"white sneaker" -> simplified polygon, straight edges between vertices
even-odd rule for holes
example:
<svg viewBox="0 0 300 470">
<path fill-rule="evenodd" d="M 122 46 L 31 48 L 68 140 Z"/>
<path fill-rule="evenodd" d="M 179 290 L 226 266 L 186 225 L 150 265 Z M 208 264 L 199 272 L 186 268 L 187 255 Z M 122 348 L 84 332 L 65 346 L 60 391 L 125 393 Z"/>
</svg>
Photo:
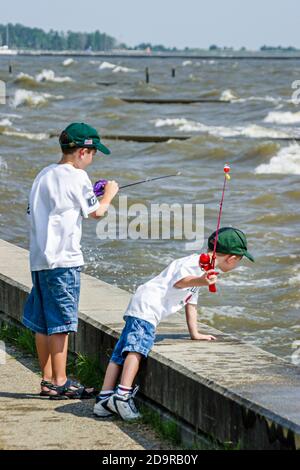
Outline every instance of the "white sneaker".
<svg viewBox="0 0 300 470">
<path fill-rule="evenodd" d="M 119 414 L 122 419 L 128 421 L 135 420 L 141 418 L 141 414 L 138 411 L 136 407 L 133 399 L 137 392 L 139 388 L 138 385 L 132 392 L 125 395 L 120 395 L 116 393 L 112 395 L 109 399 L 107 406 L 110 410 L 114 412 Z"/>
<path fill-rule="evenodd" d="M 97 397 L 96 398 L 96 403 L 94 406 L 93 412 L 96 416 L 101 417 L 105 417 L 112 416 L 113 413 L 110 410 L 107 406 L 107 404 L 109 400 L 110 397 L 106 398 L 101 400 L 99 396 Z"/>
</svg>

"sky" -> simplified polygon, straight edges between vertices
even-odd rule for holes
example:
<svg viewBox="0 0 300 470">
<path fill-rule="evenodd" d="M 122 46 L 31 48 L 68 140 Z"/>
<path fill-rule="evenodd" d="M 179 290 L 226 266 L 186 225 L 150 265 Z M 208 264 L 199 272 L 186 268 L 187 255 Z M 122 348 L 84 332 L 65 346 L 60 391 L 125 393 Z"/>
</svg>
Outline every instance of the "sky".
<svg viewBox="0 0 300 470">
<path fill-rule="evenodd" d="M 299 23 L 300 17 L 300 0 L 105 0 L 84 0 L 84 2 L 73 0 L 10 0 L 1 8 L 0 23 L 19 23 L 33 27 L 39 27 L 47 31 L 51 29 L 62 31 L 83 31 L 90 32 L 98 29 L 131 46 L 144 42 L 180 48 L 189 47 L 207 48 L 212 44 L 237 48 L 259 49 L 264 44 L 300 47 Z"/>
</svg>

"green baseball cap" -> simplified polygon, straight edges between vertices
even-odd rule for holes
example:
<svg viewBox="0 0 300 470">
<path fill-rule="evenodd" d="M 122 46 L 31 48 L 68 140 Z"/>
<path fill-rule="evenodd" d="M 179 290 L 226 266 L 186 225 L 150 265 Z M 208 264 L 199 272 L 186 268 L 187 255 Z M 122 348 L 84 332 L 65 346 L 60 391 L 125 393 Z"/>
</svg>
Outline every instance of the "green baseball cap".
<svg viewBox="0 0 300 470">
<path fill-rule="evenodd" d="M 111 153 L 109 149 L 101 143 L 99 134 L 96 129 L 87 124 L 83 123 L 78 123 L 74 122 L 67 126 L 61 134 L 59 138 L 59 141 L 62 149 L 76 148 L 95 148 L 108 156 Z"/>
<path fill-rule="evenodd" d="M 247 240 L 245 235 L 242 231 L 235 228 L 229 227 L 224 227 L 219 230 L 217 245 L 217 252 L 224 254 L 230 254 L 234 255 L 245 256 L 253 262 L 255 261 L 253 256 L 248 252 L 247 245 Z M 208 249 L 213 251 L 216 234 L 216 232 L 213 232 L 208 239 Z"/>
</svg>

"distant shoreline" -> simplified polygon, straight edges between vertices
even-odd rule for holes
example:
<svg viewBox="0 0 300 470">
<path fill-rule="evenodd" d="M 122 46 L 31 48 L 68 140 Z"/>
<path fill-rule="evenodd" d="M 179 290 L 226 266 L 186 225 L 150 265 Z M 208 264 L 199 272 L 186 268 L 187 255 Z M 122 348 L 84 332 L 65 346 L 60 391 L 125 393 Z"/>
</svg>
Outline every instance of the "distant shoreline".
<svg viewBox="0 0 300 470">
<path fill-rule="evenodd" d="M 285 53 L 274 51 L 269 53 L 256 51 L 254 52 L 245 52 L 244 54 L 231 52 L 230 54 L 228 53 L 212 54 L 208 51 L 200 54 L 199 53 L 185 52 L 154 52 L 148 53 L 141 51 L 126 50 L 106 51 L 99 51 L 95 52 L 85 51 L 65 51 L 23 50 L 6 50 L 2 52 L 0 48 L 0 57 L 23 56 L 39 56 L 80 57 L 129 58 L 154 59 L 156 58 L 169 59 L 181 59 L 216 60 L 300 60 L 300 52 L 289 52 Z"/>
</svg>

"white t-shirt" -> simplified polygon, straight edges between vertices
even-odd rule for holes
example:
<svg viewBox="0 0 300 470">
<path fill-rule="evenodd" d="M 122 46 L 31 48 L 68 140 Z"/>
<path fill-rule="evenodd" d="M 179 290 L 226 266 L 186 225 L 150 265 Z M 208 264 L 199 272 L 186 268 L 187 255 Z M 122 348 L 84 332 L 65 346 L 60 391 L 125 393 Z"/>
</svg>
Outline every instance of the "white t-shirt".
<svg viewBox="0 0 300 470">
<path fill-rule="evenodd" d="M 164 270 L 158 275 L 144 284 L 138 287 L 128 306 L 124 316 L 133 316 L 148 321 L 156 327 L 165 318 L 178 311 L 188 303 L 197 304 L 199 291 L 198 287 L 187 288 L 181 289 L 173 287 L 175 283 L 187 276 L 195 276 L 200 277 L 204 274 L 199 266 L 199 254 L 194 254 L 189 256 L 175 260 Z"/>
<path fill-rule="evenodd" d="M 71 164 L 51 164 L 40 172 L 35 179 L 32 186 L 27 213 L 30 220 L 30 271 L 36 271 L 61 267 L 69 267 L 82 266 L 84 262 L 80 244 L 82 231 L 82 217 L 86 218 L 99 207 L 99 203 L 93 191 L 92 183 L 84 170 L 74 168 Z"/>
</svg>

